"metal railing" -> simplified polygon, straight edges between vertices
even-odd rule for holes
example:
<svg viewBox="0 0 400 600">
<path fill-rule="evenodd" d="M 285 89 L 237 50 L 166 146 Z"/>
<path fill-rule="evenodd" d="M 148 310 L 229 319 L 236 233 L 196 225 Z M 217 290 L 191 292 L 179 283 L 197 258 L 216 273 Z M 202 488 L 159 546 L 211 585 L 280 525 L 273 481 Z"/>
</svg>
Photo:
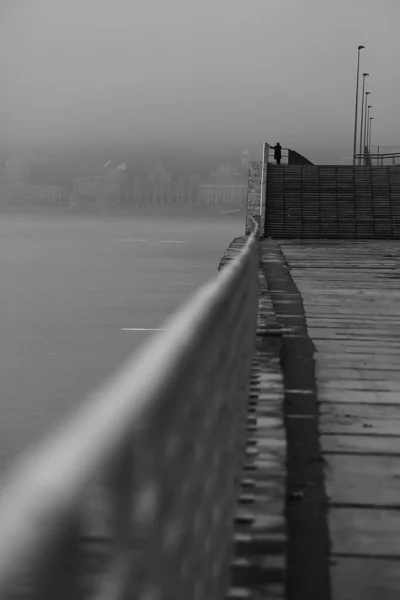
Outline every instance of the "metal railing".
<svg viewBox="0 0 400 600">
<path fill-rule="evenodd" d="M 313 165 L 313 163 L 297 152 L 291 149 L 287 148 L 282 148 L 281 157 L 281 164 L 304 165 Z M 266 163 L 275 163 L 274 152 L 275 148 L 269 144 L 264 142 L 263 146 L 264 150 L 263 155 L 263 162 L 266 155 Z"/>
<path fill-rule="evenodd" d="M 287 148 L 282 148 L 281 164 L 288 164 L 289 162 L 289 149 Z M 274 147 L 268 144 L 268 147 L 267 162 L 271 163 L 275 163 L 274 152 Z"/>
<path fill-rule="evenodd" d="M 258 226 L 254 223 L 254 229 L 242 251 L 209 283 L 200 289 L 164 326 L 165 330 L 152 339 L 109 381 L 89 398 L 62 427 L 20 460 L 3 483 L 0 499 L 0 598 L 4 600 L 20 598 L 70 600 L 81 598 L 163 600 L 222 600 L 228 587 L 233 535 L 234 518 L 241 466 L 245 456 L 246 416 L 249 377 L 255 338 L 258 300 Z"/>
<path fill-rule="evenodd" d="M 374 153 L 355 154 L 355 159 L 356 163 L 366 165 L 366 164 L 376 166 L 391 166 L 400 165 L 400 153 L 386 153 L 382 154 Z"/>
</svg>

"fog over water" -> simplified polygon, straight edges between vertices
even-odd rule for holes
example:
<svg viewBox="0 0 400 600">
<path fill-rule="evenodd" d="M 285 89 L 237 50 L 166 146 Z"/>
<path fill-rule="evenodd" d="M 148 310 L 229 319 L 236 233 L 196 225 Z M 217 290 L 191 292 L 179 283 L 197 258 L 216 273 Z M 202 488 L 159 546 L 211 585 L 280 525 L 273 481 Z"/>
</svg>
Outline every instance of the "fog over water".
<svg viewBox="0 0 400 600">
<path fill-rule="evenodd" d="M 374 141 L 383 145 L 400 144 L 400 124 L 394 101 L 398 96 L 400 86 L 397 66 L 400 44 L 397 34 L 400 6 L 397 0 L 335 0 L 239 0 L 205 0 L 195 3 L 179 0 L 145 2 L 128 0 L 0 0 L 0 61 L 2 97 L 0 108 L 0 132 L 3 143 L 66 146 L 125 144 L 136 147 L 185 148 L 249 147 L 258 151 L 263 139 L 291 147 L 320 162 L 322 148 L 325 161 L 351 154 L 354 107 L 357 45 L 364 44 L 361 70 L 371 73 L 369 86 L 375 119 Z"/>
</svg>

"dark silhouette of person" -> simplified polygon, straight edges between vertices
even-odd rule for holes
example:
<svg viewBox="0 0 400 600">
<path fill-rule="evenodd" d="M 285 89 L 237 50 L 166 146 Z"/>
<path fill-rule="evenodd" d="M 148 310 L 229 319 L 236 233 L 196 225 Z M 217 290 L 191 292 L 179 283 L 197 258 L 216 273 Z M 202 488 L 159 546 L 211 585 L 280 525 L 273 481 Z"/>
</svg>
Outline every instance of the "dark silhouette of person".
<svg viewBox="0 0 400 600">
<path fill-rule="evenodd" d="M 277 165 L 280 165 L 281 161 L 282 152 L 282 148 L 280 144 L 278 142 L 274 148 L 274 158 L 276 161 Z"/>
</svg>

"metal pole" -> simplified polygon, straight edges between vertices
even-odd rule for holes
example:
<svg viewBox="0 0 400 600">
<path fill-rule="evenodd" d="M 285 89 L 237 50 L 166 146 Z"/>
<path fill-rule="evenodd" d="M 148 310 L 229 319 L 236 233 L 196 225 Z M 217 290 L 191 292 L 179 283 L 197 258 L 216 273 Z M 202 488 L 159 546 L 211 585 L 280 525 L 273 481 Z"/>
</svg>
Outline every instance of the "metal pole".
<svg viewBox="0 0 400 600">
<path fill-rule="evenodd" d="M 367 73 L 363 73 L 363 78 L 362 99 L 361 113 L 360 132 L 360 136 L 359 153 L 360 155 L 359 160 L 359 164 L 361 164 L 362 145 L 363 129 L 363 121 L 364 101 L 365 80 L 365 78 L 368 74 Z"/>
<path fill-rule="evenodd" d="M 365 120 L 364 124 L 363 141 L 363 152 L 365 153 L 366 140 L 367 128 L 367 111 L 368 99 L 368 95 L 371 93 L 369 92 L 365 92 L 365 112 L 364 116 Z"/>
<path fill-rule="evenodd" d="M 366 146 L 368 149 L 369 151 L 369 128 L 370 120 L 369 122 L 370 116 L 370 108 L 372 108 L 372 105 L 368 105 L 367 120 L 367 124 L 366 141 Z"/>
<path fill-rule="evenodd" d="M 357 141 L 357 129 L 358 109 L 359 87 L 359 77 L 360 55 L 360 51 L 366 47 L 359 45 L 358 48 L 357 72 L 356 91 L 355 114 L 354 131 L 353 154 L 353 165 L 355 165 L 355 160 Z"/>
<path fill-rule="evenodd" d="M 369 153 L 371 150 L 371 133 L 372 125 L 372 121 L 374 118 L 375 117 L 370 117 L 369 122 Z"/>
</svg>

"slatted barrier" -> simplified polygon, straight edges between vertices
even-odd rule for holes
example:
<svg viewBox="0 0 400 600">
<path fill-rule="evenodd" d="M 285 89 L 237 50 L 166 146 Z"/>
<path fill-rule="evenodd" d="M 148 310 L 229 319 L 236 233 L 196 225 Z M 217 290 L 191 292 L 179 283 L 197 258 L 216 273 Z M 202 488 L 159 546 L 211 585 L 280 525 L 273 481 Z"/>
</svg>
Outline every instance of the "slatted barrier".
<svg viewBox="0 0 400 600">
<path fill-rule="evenodd" d="M 164 326 L 165 330 L 153 338 L 103 387 L 86 400 L 70 420 L 20 460 L 3 481 L 0 499 L 0 599 L 27 598 L 38 600 L 116 599 L 159 600 L 223 600 L 228 587 L 233 545 L 233 525 L 242 465 L 245 455 L 248 390 L 255 339 L 258 301 L 259 231 L 254 221 L 254 228 L 245 245 L 211 282 L 200 289 Z"/>
<path fill-rule="evenodd" d="M 342 238 L 381 239 L 400 238 L 400 169 L 396 167 L 376 167 L 285 165 L 278 166 L 269 164 L 267 179 L 265 233 L 268 237 L 281 238 Z"/>
</svg>

